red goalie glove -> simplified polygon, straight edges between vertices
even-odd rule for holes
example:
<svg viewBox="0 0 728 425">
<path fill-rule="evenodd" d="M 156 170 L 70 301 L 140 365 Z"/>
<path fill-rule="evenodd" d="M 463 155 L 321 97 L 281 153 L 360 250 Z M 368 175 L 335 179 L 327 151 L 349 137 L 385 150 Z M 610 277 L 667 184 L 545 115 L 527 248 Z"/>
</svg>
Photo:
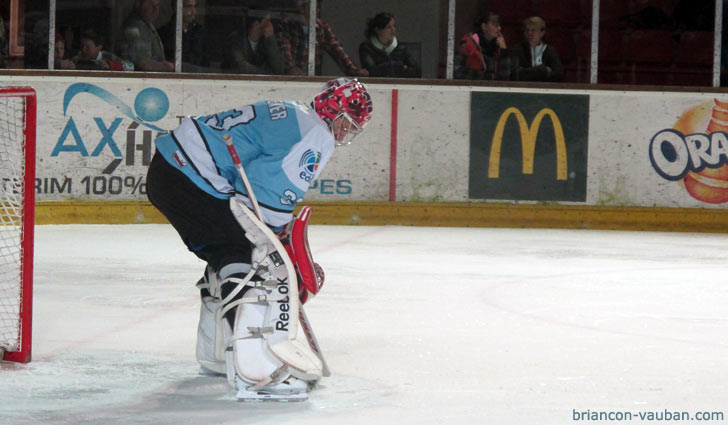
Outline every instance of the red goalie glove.
<svg viewBox="0 0 728 425">
<path fill-rule="evenodd" d="M 322 268 L 318 264 L 314 262 L 311 255 L 307 237 L 307 227 L 312 207 L 304 206 L 296 217 L 289 224 L 281 238 L 281 241 L 289 255 L 296 270 L 299 283 L 298 287 L 299 291 L 299 299 L 303 305 L 308 299 L 310 295 L 312 297 L 318 293 L 324 282 L 324 273 Z"/>
</svg>

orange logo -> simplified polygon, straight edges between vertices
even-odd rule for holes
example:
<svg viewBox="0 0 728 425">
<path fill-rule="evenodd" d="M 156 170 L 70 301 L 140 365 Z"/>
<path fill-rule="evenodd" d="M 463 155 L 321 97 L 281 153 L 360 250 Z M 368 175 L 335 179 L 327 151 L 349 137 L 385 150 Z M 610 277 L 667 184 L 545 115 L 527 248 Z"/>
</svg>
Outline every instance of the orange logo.
<svg viewBox="0 0 728 425">
<path fill-rule="evenodd" d="M 690 196 L 700 201 L 715 204 L 728 202 L 728 118 L 728 103 L 715 100 L 713 104 L 702 104 L 688 110 L 678 119 L 673 128 L 660 131 L 651 140 L 649 149 L 650 159 L 654 168 L 663 178 L 673 181 L 681 181 Z"/>
</svg>

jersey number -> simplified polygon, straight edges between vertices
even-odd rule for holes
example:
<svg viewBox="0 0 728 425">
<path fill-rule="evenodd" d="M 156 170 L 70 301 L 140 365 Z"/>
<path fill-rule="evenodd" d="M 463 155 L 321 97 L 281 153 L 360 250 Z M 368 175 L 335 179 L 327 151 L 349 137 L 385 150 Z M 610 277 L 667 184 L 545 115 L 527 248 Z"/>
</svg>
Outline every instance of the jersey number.
<svg viewBox="0 0 728 425">
<path fill-rule="evenodd" d="M 207 125 L 217 130 L 223 130 L 227 131 L 238 125 L 247 124 L 256 118 L 254 107 L 249 105 L 239 109 L 235 109 L 210 116 L 206 122 Z"/>
</svg>

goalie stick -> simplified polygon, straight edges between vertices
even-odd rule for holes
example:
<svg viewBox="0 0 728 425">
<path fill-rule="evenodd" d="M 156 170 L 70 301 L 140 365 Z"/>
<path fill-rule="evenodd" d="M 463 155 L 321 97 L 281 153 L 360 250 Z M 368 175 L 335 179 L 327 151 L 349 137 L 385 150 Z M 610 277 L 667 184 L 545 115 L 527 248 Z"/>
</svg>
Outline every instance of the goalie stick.
<svg viewBox="0 0 728 425">
<path fill-rule="evenodd" d="M 233 144 L 232 138 L 229 134 L 225 133 L 222 138 L 226 145 L 237 171 L 241 178 L 254 212 L 258 219 L 264 223 L 263 216 L 261 210 L 241 162 Z M 299 321 L 303 328 L 304 334 L 310 347 L 322 363 L 322 368 L 323 376 L 327 377 L 331 375 L 330 370 L 321 350 L 305 311 L 304 311 L 303 304 L 299 304 Z"/>
</svg>

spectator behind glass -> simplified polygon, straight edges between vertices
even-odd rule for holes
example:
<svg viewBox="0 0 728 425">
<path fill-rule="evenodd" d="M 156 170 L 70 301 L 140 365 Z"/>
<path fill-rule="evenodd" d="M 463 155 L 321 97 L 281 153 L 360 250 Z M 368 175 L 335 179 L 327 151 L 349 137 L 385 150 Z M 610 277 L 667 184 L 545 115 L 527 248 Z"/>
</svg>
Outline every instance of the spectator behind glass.
<svg viewBox="0 0 728 425">
<path fill-rule="evenodd" d="M 0 17 L 0 68 L 7 68 L 8 64 L 8 39 L 6 36 L 4 23 L 2 17 Z"/>
<path fill-rule="evenodd" d="M 546 23 L 542 18 L 536 16 L 528 18 L 524 22 L 524 32 L 525 40 L 520 43 L 509 50 L 514 64 L 515 72 L 515 79 L 522 81 L 543 81 L 556 82 L 561 81 L 563 74 L 563 67 L 558 54 L 554 47 L 545 43 L 544 38 L 546 27 Z"/>
<path fill-rule="evenodd" d="M 54 69 L 75 69 L 74 63 L 70 60 L 66 58 L 66 50 L 65 39 L 60 33 L 56 33 L 55 37 L 54 56 Z"/>
<path fill-rule="evenodd" d="M 490 12 L 474 20 L 474 32 L 465 34 L 461 39 L 456 58 L 454 77 L 458 79 L 500 79 L 504 80 L 510 78 L 510 60 L 506 52 L 507 44 L 502 34 L 498 15 Z"/>
<path fill-rule="evenodd" d="M 301 20 L 286 18 L 281 21 L 277 32 L 279 45 L 283 54 L 285 73 L 293 75 L 305 75 L 308 65 L 309 0 L 296 0 L 297 10 Z M 329 26 L 320 19 L 317 19 L 315 27 L 316 33 L 316 52 L 315 63 L 316 75 L 320 74 L 321 62 L 321 50 L 325 51 L 334 61 L 342 72 L 348 76 L 368 76 L 369 72 L 365 69 L 361 69 L 356 66 L 338 42 L 337 38 Z"/>
<path fill-rule="evenodd" d="M 370 76 L 375 77 L 416 78 L 421 77 L 421 70 L 419 65 L 409 53 L 405 46 L 399 44 L 396 35 L 396 24 L 394 16 L 383 11 L 367 21 L 366 33 L 367 41 L 360 44 L 359 51 L 361 66 L 368 70 Z"/>
<path fill-rule="evenodd" d="M 204 27 L 196 21 L 197 12 L 196 7 L 196 0 L 183 0 L 182 17 L 182 72 L 205 72 L 209 66 L 208 50 L 206 42 L 206 35 Z M 177 0 L 169 0 L 174 12 L 169 23 L 159 29 L 159 34 L 164 46 L 165 56 L 172 63 L 175 59 L 176 33 L 176 20 Z"/>
<path fill-rule="evenodd" d="M 143 71 L 174 71 L 174 64 L 166 59 L 163 44 L 153 24 L 160 14 L 160 0 L 134 0 L 134 11 L 128 16 L 123 26 L 119 52 L 120 56 L 132 62 L 136 70 Z"/>
<path fill-rule="evenodd" d="M 85 70 L 101 70 L 124 71 L 133 71 L 134 67 L 132 63 L 117 56 L 110 52 L 103 50 L 104 43 L 100 35 L 94 29 L 87 29 L 80 35 L 81 51 L 72 59 L 76 69 Z"/>
<path fill-rule="evenodd" d="M 230 44 L 230 52 L 224 59 L 222 65 L 223 69 L 236 73 L 249 74 L 283 74 L 284 69 L 283 56 L 277 42 L 274 29 L 269 14 L 265 12 L 252 9 L 247 14 L 245 27 L 248 31 L 244 32 L 236 31 L 229 36 Z"/>
</svg>

